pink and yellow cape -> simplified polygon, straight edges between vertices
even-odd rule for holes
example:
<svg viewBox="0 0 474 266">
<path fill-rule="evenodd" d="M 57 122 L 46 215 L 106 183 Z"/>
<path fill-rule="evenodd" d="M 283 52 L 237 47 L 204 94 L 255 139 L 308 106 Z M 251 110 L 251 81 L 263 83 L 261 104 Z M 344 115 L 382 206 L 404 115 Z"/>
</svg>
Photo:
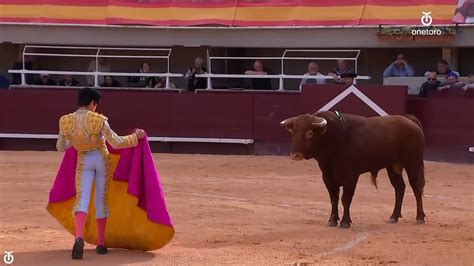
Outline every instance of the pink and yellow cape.
<svg viewBox="0 0 474 266">
<path fill-rule="evenodd" d="M 107 200 L 110 211 L 110 218 L 108 219 L 105 237 L 106 245 L 111 248 L 122 248 L 149 251 L 158 249 L 166 245 L 172 238 L 175 232 L 167 209 L 163 192 L 159 177 L 155 167 L 151 151 L 147 139 L 143 138 L 136 147 L 118 150 L 108 147 L 113 175 L 113 179 L 108 182 L 108 196 Z M 75 223 L 71 211 L 75 202 L 76 189 L 75 184 L 75 178 L 77 159 L 77 151 L 70 147 L 65 153 L 49 196 L 48 211 L 63 227 L 73 235 L 75 231 Z M 92 188 L 89 212 L 84 231 L 84 239 L 87 243 L 95 244 L 97 240 L 94 204 L 94 188 Z"/>
</svg>

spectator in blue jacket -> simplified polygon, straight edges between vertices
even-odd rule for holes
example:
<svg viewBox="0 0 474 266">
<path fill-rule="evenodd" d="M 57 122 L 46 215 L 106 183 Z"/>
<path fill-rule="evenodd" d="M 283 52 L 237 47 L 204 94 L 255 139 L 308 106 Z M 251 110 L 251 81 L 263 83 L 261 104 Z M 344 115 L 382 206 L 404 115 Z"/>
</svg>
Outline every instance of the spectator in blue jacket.
<svg viewBox="0 0 474 266">
<path fill-rule="evenodd" d="M 413 67 L 406 62 L 404 55 L 400 53 L 399 55 L 398 53 L 397 59 L 386 68 L 383 74 L 384 77 L 410 77 L 414 76 L 414 71 Z"/>
</svg>

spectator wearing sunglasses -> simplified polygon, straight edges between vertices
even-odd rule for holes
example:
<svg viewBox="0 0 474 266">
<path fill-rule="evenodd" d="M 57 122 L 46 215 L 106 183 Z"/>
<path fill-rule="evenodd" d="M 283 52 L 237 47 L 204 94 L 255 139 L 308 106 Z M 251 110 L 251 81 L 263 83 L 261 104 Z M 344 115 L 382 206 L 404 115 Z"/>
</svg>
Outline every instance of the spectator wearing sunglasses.
<svg viewBox="0 0 474 266">
<path fill-rule="evenodd" d="M 419 96 L 424 97 L 426 97 L 428 93 L 428 91 L 437 90 L 440 86 L 440 81 L 437 80 L 437 76 L 436 72 L 429 72 L 425 75 L 427 76 L 427 81 L 422 84 L 420 88 Z"/>
</svg>

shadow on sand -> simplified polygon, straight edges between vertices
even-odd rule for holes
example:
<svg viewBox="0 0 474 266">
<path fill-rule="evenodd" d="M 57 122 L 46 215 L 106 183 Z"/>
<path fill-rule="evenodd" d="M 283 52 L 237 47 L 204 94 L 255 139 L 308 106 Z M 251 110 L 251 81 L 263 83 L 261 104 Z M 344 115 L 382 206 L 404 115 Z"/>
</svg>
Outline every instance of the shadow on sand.
<svg viewBox="0 0 474 266">
<path fill-rule="evenodd" d="M 13 252 L 15 266 L 16 265 L 94 265 L 119 265 L 137 263 L 142 264 L 154 259 L 156 255 L 150 252 L 139 251 L 135 250 L 109 249 L 109 253 L 105 255 L 98 255 L 95 250 L 95 248 L 86 248 L 84 251 L 84 255 L 82 260 L 71 260 L 71 250 L 53 250 L 29 252 Z"/>
</svg>

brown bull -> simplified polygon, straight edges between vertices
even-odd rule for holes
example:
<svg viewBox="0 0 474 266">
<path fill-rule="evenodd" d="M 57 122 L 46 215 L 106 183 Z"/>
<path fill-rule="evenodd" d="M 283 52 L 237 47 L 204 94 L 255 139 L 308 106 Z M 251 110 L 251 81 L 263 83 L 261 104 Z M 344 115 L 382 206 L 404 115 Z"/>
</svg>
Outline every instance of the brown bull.
<svg viewBox="0 0 474 266">
<path fill-rule="evenodd" d="M 395 115 L 367 118 L 360 116 L 330 112 L 320 112 L 313 115 L 303 115 L 287 119 L 281 122 L 280 125 L 286 127 L 293 137 L 293 147 L 290 155 L 293 160 L 316 159 L 322 172 L 322 177 L 330 196 L 332 209 L 328 224 L 330 226 L 336 226 L 339 219 L 338 210 L 339 195 L 340 187 L 343 187 L 342 203 L 344 211 L 340 226 L 344 228 L 349 228 L 352 222 L 350 216 L 350 206 L 359 176 L 369 171 L 372 175 L 372 181 L 375 186 L 377 173 L 382 168 L 386 169 L 391 183 L 395 190 L 395 208 L 388 222 L 396 223 L 401 216 L 401 208 L 405 189 L 405 185 L 402 175 L 402 170 L 405 169 L 417 203 L 417 212 L 416 219 L 417 223 L 424 223 L 424 213 L 422 203 L 422 195 L 425 182 L 423 161 L 424 137 L 420 122 L 413 116 L 409 115 L 403 116 Z"/>
</svg>

